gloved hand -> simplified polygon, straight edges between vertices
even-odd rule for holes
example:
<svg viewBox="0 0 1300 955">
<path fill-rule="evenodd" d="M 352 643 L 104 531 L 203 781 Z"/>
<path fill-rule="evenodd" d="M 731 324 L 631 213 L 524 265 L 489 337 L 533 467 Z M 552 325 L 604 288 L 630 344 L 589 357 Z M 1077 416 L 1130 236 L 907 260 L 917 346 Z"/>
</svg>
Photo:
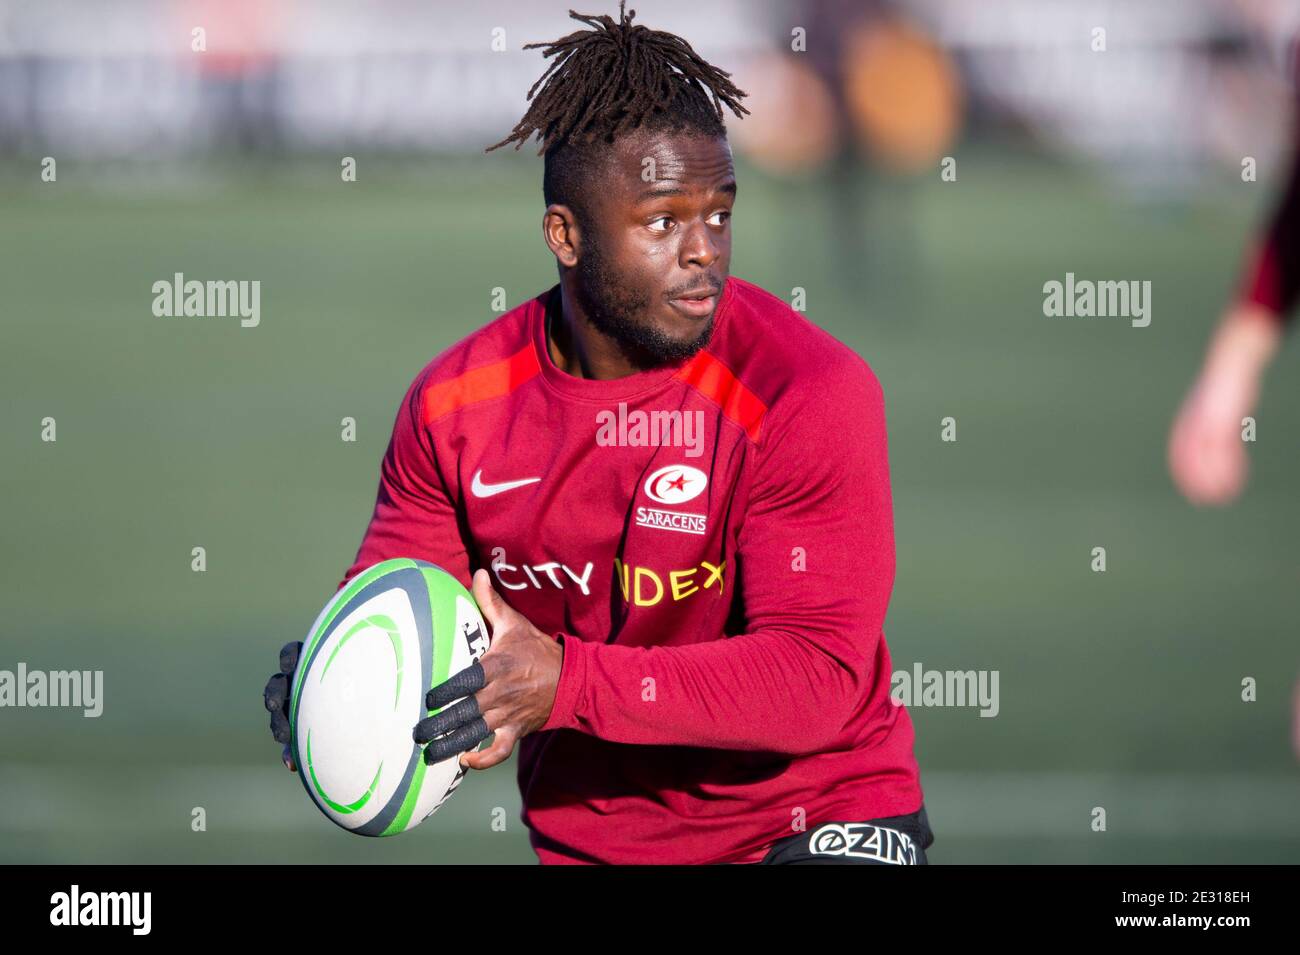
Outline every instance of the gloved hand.
<svg viewBox="0 0 1300 955">
<path fill-rule="evenodd" d="M 289 720 L 290 702 L 290 692 L 296 667 L 303 645 L 302 641 L 293 641 L 285 645 L 280 652 L 279 664 L 280 670 L 268 680 L 264 693 L 265 708 L 270 712 L 270 729 L 276 741 L 283 744 L 282 760 L 289 771 L 297 771 L 291 748 L 291 728 Z"/>
</svg>

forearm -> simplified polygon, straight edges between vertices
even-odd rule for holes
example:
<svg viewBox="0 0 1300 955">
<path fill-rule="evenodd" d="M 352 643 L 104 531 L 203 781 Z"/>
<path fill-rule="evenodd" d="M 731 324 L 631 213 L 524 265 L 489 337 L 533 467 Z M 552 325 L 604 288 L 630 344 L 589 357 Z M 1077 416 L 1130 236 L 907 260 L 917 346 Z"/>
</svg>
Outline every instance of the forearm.
<svg viewBox="0 0 1300 955">
<path fill-rule="evenodd" d="M 564 635 L 565 657 L 552 715 L 542 729 L 570 728 L 614 742 L 806 753 L 824 748 L 842 729 L 859 693 L 862 676 L 794 632 L 772 630 L 690 645 L 669 647 L 633 647 L 585 641 Z"/>
<path fill-rule="evenodd" d="M 1262 305 L 1246 301 L 1238 304 L 1225 313 L 1213 335 L 1205 356 L 1199 384 L 1203 399 L 1218 407 L 1230 408 L 1243 413 L 1254 407 L 1262 377 L 1278 351 L 1284 334 L 1284 327 L 1275 314 Z"/>
<path fill-rule="evenodd" d="M 1264 371 L 1276 355 L 1283 337 L 1283 325 L 1278 315 L 1264 305 L 1243 300 L 1227 311 L 1216 329 L 1206 356 L 1206 369 L 1258 375 Z"/>
</svg>

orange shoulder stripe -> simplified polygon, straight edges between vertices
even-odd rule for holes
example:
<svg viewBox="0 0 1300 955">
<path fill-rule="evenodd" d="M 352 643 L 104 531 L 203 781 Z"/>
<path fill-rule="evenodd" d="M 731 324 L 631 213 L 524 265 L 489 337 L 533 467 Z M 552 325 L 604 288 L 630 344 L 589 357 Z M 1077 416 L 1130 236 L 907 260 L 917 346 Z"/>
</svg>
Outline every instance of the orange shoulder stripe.
<svg viewBox="0 0 1300 955">
<path fill-rule="evenodd" d="M 701 351 L 677 373 L 676 377 L 693 387 L 705 397 L 719 405 L 725 417 L 739 424 L 745 431 L 751 441 L 757 443 L 767 406 L 736 377 L 722 362 L 706 351 Z"/>
<path fill-rule="evenodd" d="M 469 370 L 454 378 L 429 386 L 423 394 L 423 422 L 427 425 L 453 411 L 470 404 L 508 394 L 540 372 L 532 341 L 512 356 L 493 363 Z"/>
</svg>

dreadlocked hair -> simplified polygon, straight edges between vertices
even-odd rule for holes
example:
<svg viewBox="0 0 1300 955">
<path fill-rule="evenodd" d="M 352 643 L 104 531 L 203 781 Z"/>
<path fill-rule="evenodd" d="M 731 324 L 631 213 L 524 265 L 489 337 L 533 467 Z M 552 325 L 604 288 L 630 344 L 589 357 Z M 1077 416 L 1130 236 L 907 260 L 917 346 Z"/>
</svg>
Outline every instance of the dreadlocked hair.
<svg viewBox="0 0 1300 955">
<path fill-rule="evenodd" d="M 485 153 L 514 142 L 516 151 L 535 133 L 541 141 L 538 154 L 545 154 L 544 195 L 547 204 L 558 202 L 578 207 L 582 173 L 588 173 L 602 146 L 611 144 L 619 134 L 635 129 L 650 131 L 688 131 L 725 138 L 724 104 L 739 118 L 750 111 L 739 102 L 747 94 L 732 83 L 729 74 L 702 59 L 684 38 L 668 32 L 653 30 L 632 22 L 636 11 L 625 11 L 626 0 L 620 0 L 618 22 L 608 15 L 585 15 L 569 10 L 570 18 L 592 26 L 553 41 L 528 44 L 523 49 L 541 48 L 545 58 L 556 58 L 528 92 L 529 108 L 507 137 L 486 149 Z"/>
</svg>

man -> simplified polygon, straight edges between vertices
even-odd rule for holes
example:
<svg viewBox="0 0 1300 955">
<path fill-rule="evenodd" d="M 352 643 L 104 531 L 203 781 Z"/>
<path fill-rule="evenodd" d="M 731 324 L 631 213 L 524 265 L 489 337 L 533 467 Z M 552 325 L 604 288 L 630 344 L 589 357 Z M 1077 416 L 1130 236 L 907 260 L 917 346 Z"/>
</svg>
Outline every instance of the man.
<svg viewBox="0 0 1300 955">
<path fill-rule="evenodd" d="M 492 631 L 492 648 L 451 687 L 431 693 L 431 708 L 473 693 L 414 728 L 429 763 L 459 754 L 463 766 L 486 770 L 519 749 L 518 780 L 532 845 L 542 863 L 923 862 L 932 837 L 923 807 L 909 714 L 889 698 L 891 666 L 882 631 L 895 565 L 883 400 L 878 382 L 862 359 L 765 291 L 730 275 L 731 217 L 737 189 L 720 106 L 741 115 L 743 92 L 675 35 L 650 30 L 621 18 L 572 16 L 594 27 L 543 46 L 555 59 L 525 117 L 499 146 L 541 133 L 545 155 L 543 236 L 558 265 L 560 283 L 452 347 L 424 368 L 406 392 L 382 466 L 377 506 L 348 578 L 380 560 L 401 556 L 428 560 L 468 583 Z M 287 743 L 283 690 L 294 665 L 291 646 L 278 684 L 267 688 L 273 731 Z"/>
<path fill-rule="evenodd" d="M 1182 402 L 1170 432 L 1167 456 L 1171 475 L 1178 490 L 1194 505 L 1225 506 L 1236 500 L 1246 483 L 1250 463 L 1242 436 L 1243 418 L 1253 415 L 1266 372 L 1274 360 L 1293 321 L 1300 290 L 1300 41 L 1291 41 L 1289 59 L 1294 100 L 1291 157 L 1286 184 L 1263 231 L 1253 245 L 1235 295 L 1214 332 L 1197 379 Z M 1291 737 L 1294 754 L 1300 759 L 1300 683 L 1293 688 Z"/>
<path fill-rule="evenodd" d="M 1293 142 L 1287 182 L 1267 223 L 1252 247 L 1232 302 L 1228 305 L 1209 344 L 1200 373 L 1182 404 L 1170 432 L 1168 458 L 1171 475 L 1179 491 L 1194 505 L 1227 505 L 1237 498 L 1246 483 L 1249 463 L 1241 434 L 1243 417 L 1253 415 L 1265 373 L 1276 356 L 1300 296 L 1300 148 L 1300 39 L 1288 44 L 1288 68 L 1293 95 Z"/>
</svg>

